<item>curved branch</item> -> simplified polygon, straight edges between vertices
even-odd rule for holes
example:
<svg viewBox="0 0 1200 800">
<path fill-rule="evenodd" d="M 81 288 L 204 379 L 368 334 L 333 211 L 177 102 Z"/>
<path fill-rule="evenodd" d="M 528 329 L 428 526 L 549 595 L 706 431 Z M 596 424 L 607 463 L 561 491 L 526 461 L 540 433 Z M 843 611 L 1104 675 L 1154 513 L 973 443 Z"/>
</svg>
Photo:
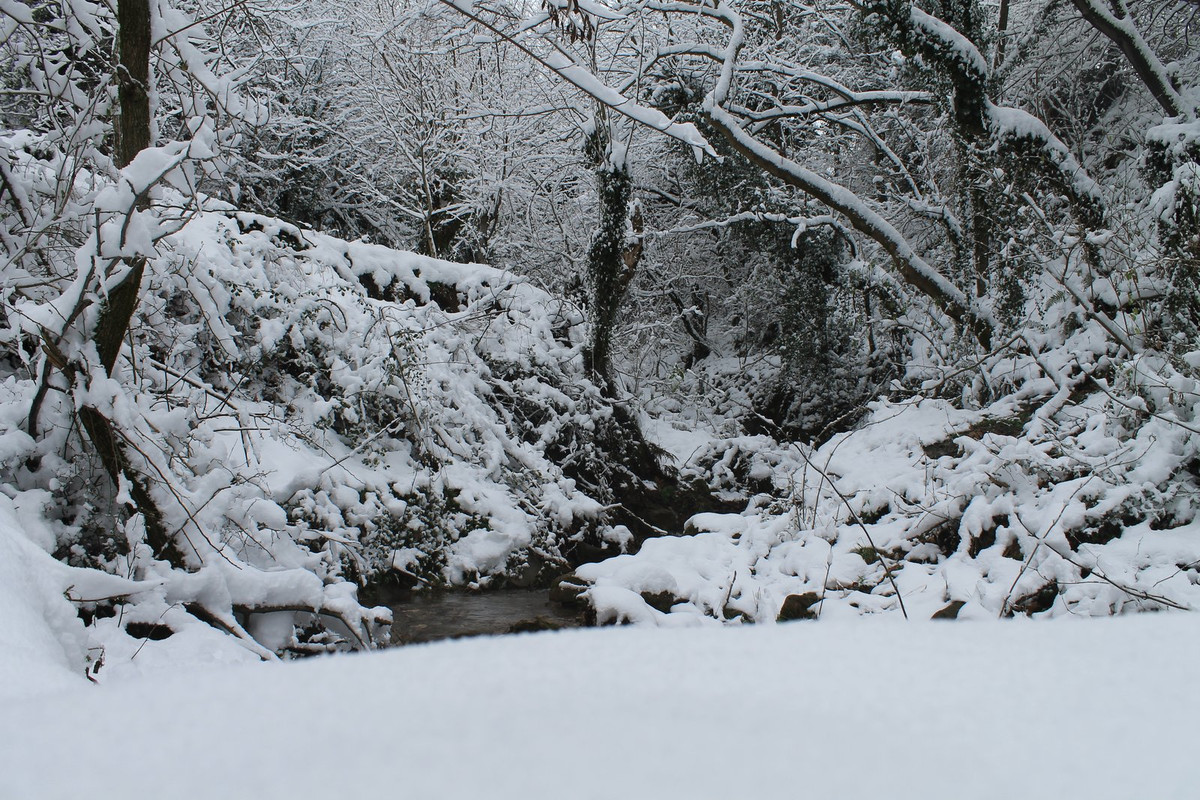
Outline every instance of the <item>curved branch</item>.
<svg viewBox="0 0 1200 800">
<path fill-rule="evenodd" d="M 439 0 L 444 4 L 452 8 L 469 19 L 484 27 L 599 103 L 636 123 L 650 128 L 690 146 L 697 151 L 716 157 L 715 151 L 695 126 L 689 123 L 678 123 L 671 120 L 658 110 L 641 105 L 604 83 L 589 71 L 574 62 L 566 53 L 558 50 L 546 56 L 537 53 L 517 37 L 502 30 L 482 17 L 464 0 Z"/>
<path fill-rule="evenodd" d="M 1113 12 L 1102 7 L 1097 0 L 1070 0 L 1086 21 L 1117 45 L 1145 86 L 1168 116 L 1188 115 L 1192 112 L 1170 79 L 1166 69 L 1135 26 L 1123 0 L 1111 0 Z"/>
<path fill-rule="evenodd" d="M 899 231 L 848 189 L 821 177 L 779 154 L 751 136 L 737 124 L 736 119 L 720 106 L 713 105 L 708 111 L 709 120 L 737 151 L 758 167 L 818 200 L 846 217 L 854 228 L 870 237 L 892 257 L 905 280 L 931 299 L 948 315 L 957 321 L 966 324 L 985 347 L 990 343 L 993 325 L 988 317 L 972 305 L 961 291 L 917 254 Z"/>
</svg>

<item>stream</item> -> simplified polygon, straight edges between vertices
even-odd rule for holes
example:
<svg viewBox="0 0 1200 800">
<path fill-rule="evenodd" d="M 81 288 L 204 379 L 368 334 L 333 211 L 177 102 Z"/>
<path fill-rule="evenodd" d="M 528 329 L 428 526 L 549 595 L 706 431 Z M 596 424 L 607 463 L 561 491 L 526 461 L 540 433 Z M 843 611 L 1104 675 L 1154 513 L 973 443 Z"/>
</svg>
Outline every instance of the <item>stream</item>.
<svg viewBox="0 0 1200 800">
<path fill-rule="evenodd" d="M 393 615 L 392 642 L 394 646 L 470 636 L 503 634 L 525 631 L 578 627 L 583 624 L 579 611 L 550 603 L 546 590 L 503 589 L 480 592 L 449 591 L 414 594 L 404 601 L 391 605 Z"/>
<path fill-rule="evenodd" d="M 402 597 L 394 596 L 386 601 L 393 613 L 392 646 L 472 636 L 501 634 L 584 626 L 583 610 L 550 602 L 548 590 L 508 588 L 473 592 L 460 589 L 415 593 L 405 592 Z M 739 513 L 744 507 L 744 501 L 728 501 L 714 497 L 703 485 L 681 484 L 676 478 L 657 475 L 657 483 L 627 491 L 613 520 L 627 526 L 635 535 L 634 553 L 645 539 L 665 535 L 684 535 L 687 521 L 692 515 L 705 511 L 721 513 Z M 605 559 L 618 553 L 615 549 L 590 548 L 595 552 L 585 552 L 582 547 L 573 554 L 573 565 Z"/>
</svg>

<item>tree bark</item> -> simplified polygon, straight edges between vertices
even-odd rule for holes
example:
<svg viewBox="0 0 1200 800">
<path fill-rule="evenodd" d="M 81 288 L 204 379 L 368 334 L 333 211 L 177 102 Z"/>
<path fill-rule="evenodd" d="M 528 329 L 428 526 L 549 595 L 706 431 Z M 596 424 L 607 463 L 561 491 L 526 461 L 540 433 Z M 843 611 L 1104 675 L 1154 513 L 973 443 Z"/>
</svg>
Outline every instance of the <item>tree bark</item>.
<svg viewBox="0 0 1200 800">
<path fill-rule="evenodd" d="M 151 145 L 151 125 L 149 91 L 152 32 L 149 0 L 119 0 L 117 6 L 118 36 L 118 89 L 119 115 L 116 122 L 115 163 L 120 169 L 128 166 L 140 152 Z M 128 447 L 110 420 L 95 407 L 85 406 L 78 411 L 81 424 L 115 486 L 119 486 L 122 475 L 128 481 L 130 498 L 143 517 L 146 539 L 156 557 L 164 559 L 176 567 L 184 567 L 185 559 L 167 528 L 163 514 L 152 497 L 149 479 L 132 466 Z M 137 304 L 146 263 L 143 257 L 124 260 L 128 270 L 102 303 L 93 336 L 98 355 L 107 375 L 112 375 Z M 138 208 L 146 207 L 144 198 Z"/>
<path fill-rule="evenodd" d="M 1097 0 L 1070 0 L 1084 19 L 1118 46 L 1140 79 L 1150 92 L 1167 116 L 1179 116 L 1187 114 L 1191 111 L 1172 82 L 1165 68 L 1158 60 L 1133 24 L 1123 0 L 1111 0 L 1111 11 L 1100 7 Z"/>
<path fill-rule="evenodd" d="M 999 11 L 999 15 L 997 25 L 997 36 L 995 54 L 993 65 L 994 69 L 999 68 L 1003 63 L 1005 51 L 1011 0 L 1000 0 Z"/>
<path fill-rule="evenodd" d="M 151 126 L 149 92 L 149 68 L 152 32 L 149 0 L 119 0 L 117 10 L 119 44 L 118 87 L 119 111 L 116 134 L 116 164 L 120 169 L 128 166 L 141 151 L 151 146 Z M 127 259 L 129 270 L 123 281 L 111 289 L 101 309 L 94 337 L 98 352 L 107 373 L 111 375 L 135 309 L 145 266 L 144 258 Z"/>
<path fill-rule="evenodd" d="M 122 168 L 129 165 L 139 152 L 151 145 L 151 128 L 149 94 L 149 68 L 152 32 L 149 0 L 118 0 L 117 15 L 119 43 L 118 88 L 119 110 L 116 156 L 117 166 Z"/>
<path fill-rule="evenodd" d="M 632 195 L 632 177 L 625 167 L 606 162 L 598 133 L 588 145 L 597 163 L 596 170 L 600 209 L 599 225 L 588 252 L 586 267 L 590 294 L 591 335 L 585 358 L 588 369 L 599 381 L 604 392 L 611 397 L 615 391 L 611 366 L 611 351 L 618 314 L 641 257 L 642 245 L 640 236 L 632 242 L 627 241 L 626 230 L 631 222 L 636 233 L 640 233 L 641 217 L 636 211 L 630 217 L 630 203 Z"/>
</svg>

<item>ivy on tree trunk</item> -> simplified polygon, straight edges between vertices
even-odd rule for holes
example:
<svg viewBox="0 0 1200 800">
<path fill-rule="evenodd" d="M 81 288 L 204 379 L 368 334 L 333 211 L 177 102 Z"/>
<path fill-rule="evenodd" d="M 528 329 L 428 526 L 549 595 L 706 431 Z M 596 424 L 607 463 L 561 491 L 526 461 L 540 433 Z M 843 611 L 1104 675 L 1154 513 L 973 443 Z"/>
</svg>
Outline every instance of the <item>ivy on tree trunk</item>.
<svg viewBox="0 0 1200 800">
<path fill-rule="evenodd" d="M 596 165 L 596 171 L 600 218 L 588 252 L 586 266 L 590 297 L 591 335 L 586 354 L 587 368 L 597 377 L 605 392 L 611 396 L 614 391 L 611 363 L 612 345 L 618 314 L 641 257 L 642 245 L 640 236 L 641 216 L 635 208 L 631 215 L 632 178 L 625 163 L 616 163 L 607 156 L 606 136 L 598 131 L 588 137 L 587 152 Z"/>
</svg>

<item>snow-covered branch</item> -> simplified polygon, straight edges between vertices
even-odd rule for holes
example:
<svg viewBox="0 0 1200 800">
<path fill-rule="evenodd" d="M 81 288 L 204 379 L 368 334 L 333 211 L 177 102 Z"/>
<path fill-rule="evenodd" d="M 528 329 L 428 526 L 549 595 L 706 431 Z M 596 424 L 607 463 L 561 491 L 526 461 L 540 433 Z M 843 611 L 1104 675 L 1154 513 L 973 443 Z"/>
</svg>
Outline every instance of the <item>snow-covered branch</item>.
<svg viewBox="0 0 1200 800">
<path fill-rule="evenodd" d="M 774 151 L 742 129 L 735 118 L 718 105 L 708 110 L 709 119 L 734 147 L 755 164 L 786 183 L 803 191 L 846 217 L 854 228 L 869 236 L 891 256 L 907 281 L 935 302 L 941 309 L 955 320 L 968 324 L 983 344 L 990 341 L 992 325 L 986 313 L 973 306 L 962 292 L 917 254 L 904 235 L 850 190 L 818 175 Z"/>
<path fill-rule="evenodd" d="M 1102 0 L 1071 0 L 1072 4 L 1089 23 L 1118 46 L 1140 79 L 1161 107 L 1167 116 L 1191 115 L 1195 111 L 1184 98 L 1172 80 L 1166 67 L 1160 60 L 1140 32 L 1123 0 L 1109 0 L 1110 8 L 1105 8 Z"/>
<path fill-rule="evenodd" d="M 715 157 L 715 151 L 695 126 L 690 123 L 678 123 L 671 120 L 660 111 L 640 104 L 610 87 L 590 71 L 574 61 L 568 53 L 556 48 L 546 53 L 537 52 L 521 38 L 504 31 L 475 10 L 472 4 L 463 0 L 439 0 L 511 44 L 595 101 L 638 124 L 652 129 L 692 147 L 697 154 L 704 153 Z"/>
</svg>

